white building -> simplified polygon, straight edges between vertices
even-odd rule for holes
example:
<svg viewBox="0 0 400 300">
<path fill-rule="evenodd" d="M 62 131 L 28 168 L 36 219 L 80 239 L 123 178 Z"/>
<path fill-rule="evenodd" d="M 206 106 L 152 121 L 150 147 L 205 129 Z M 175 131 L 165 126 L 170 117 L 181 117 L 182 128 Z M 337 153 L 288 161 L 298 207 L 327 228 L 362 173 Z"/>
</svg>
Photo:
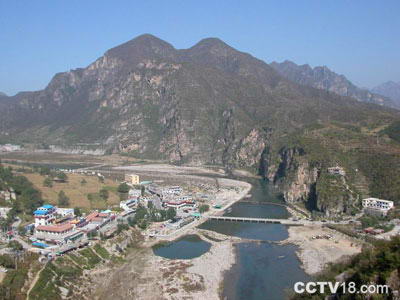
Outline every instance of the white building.
<svg viewBox="0 0 400 300">
<path fill-rule="evenodd" d="M 182 187 L 178 186 L 170 186 L 172 187 L 168 187 L 164 189 L 163 190 L 163 194 L 169 194 L 178 195 L 182 193 Z"/>
<path fill-rule="evenodd" d="M 43 205 L 43 206 L 34 211 L 35 225 L 35 227 L 40 226 L 45 226 L 50 224 L 54 222 L 55 218 L 55 213 L 56 209 L 54 206 L 50 205 Z"/>
<path fill-rule="evenodd" d="M 333 175 L 338 175 L 345 176 L 346 174 L 345 170 L 344 169 L 344 168 L 337 166 L 336 167 L 332 167 L 328 168 L 328 172 Z"/>
<path fill-rule="evenodd" d="M 73 230 L 73 225 L 69 224 L 62 224 L 60 225 L 41 225 L 36 227 L 35 236 L 37 239 L 44 240 L 50 242 L 57 243 L 64 242 L 68 236 L 77 232 Z"/>
<path fill-rule="evenodd" d="M 58 208 L 57 206 L 56 210 L 56 214 L 62 217 L 66 217 L 68 216 L 73 217 L 75 216 L 74 211 L 74 209 L 72 208 Z"/>
<path fill-rule="evenodd" d="M 386 215 L 388 211 L 394 207 L 394 202 L 392 201 L 379 199 L 377 198 L 367 198 L 362 200 L 362 205 L 366 213 L 377 212 L 382 215 Z"/>
<path fill-rule="evenodd" d="M 120 204 L 120 208 L 121 208 L 125 211 L 129 211 L 135 209 L 137 207 L 138 203 L 138 199 L 137 198 L 133 198 L 125 201 L 121 201 Z"/>
<path fill-rule="evenodd" d="M 137 189 L 130 189 L 128 194 L 130 198 L 137 198 L 141 196 L 141 190 Z"/>
</svg>

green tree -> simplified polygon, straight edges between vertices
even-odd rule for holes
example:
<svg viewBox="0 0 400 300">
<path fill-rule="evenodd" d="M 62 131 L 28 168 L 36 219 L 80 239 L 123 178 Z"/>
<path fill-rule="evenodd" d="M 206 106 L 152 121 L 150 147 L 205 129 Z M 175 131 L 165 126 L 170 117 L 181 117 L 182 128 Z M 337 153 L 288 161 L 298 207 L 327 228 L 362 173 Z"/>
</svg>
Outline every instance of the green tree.
<svg viewBox="0 0 400 300">
<path fill-rule="evenodd" d="M 199 212 L 202 213 L 209 211 L 209 205 L 205 204 L 201 205 L 199 208 Z"/>
<path fill-rule="evenodd" d="M 143 220 L 146 216 L 148 213 L 147 209 L 145 207 L 141 206 L 139 206 L 136 211 L 134 218 L 135 223 L 139 223 L 139 221 Z"/>
<path fill-rule="evenodd" d="M 102 198 L 104 201 L 108 201 L 107 200 L 109 197 L 109 193 L 107 189 L 103 188 L 99 191 L 99 195 L 101 199 Z"/>
<path fill-rule="evenodd" d="M 19 235 L 25 235 L 26 234 L 26 230 L 24 226 L 20 225 L 18 228 L 18 231 Z"/>
<path fill-rule="evenodd" d="M 74 211 L 75 216 L 80 217 L 82 216 L 82 213 L 79 207 L 76 207 L 75 206 Z"/>
<path fill-rule="evenodd" d="M 49 167 L 41 167 L 39 170 L 40 175 L 44 176 L 45 175 L 50 175 L 51 173 L 51 171 Z"/>
<path fill-rule="evenodd" d="M 149 201 L 147 205 L 148 207 L 148 209 L 152 210 L 154 207 L 154 205 L 152 201 Z"/>
<path fill-rule="evenodd" d="M 13 249 L 15 251 L 19 251 L 23 250 L 23 246 L 17 241 L 13 240 L 8 243 L 8 247 Z"/>
<path fill-rule="evenodd" d="M 61 190 L 58 195 L 58 205 L 64 207 L 70 206 L 69 205 L 69 199 L 63 190 Z"/>
<path fill-rule="evenodd" d="M 83 178 L 80 183 L 82 185 L 88 184 L 87 183 L 87 181 Z"/>
<path fill-rule="evenodd" d="M 15 264 L 14 261 L 11 256 L 7 254 L 2 254 L 4 255 L 0 255 L 0 265 L 6 268 L 10 268 L 14 269 L 15 268 Z"/>
<path fill-rule="evenodd" d="M 128 193 L 130 189 L 130 187 L 124 182 L 125 183 L 121 183 L 118 187 L 118 192 L 121 193 Z"/>
<path fill-rule="evenodd" d="M 171 219 L 175 218 L 176 214 L 176 210 L 174 208 L 170 207 L 171 208 L 168 208 L 166 216 L 167 216 L 167 219 Z"/>
<path fill-rule="evenodd" d="M 63 172 L 59 172 L 57 173 L 56 174 L 56 178 L 63 182 L 66 182 L 68 180 L 68 176 L 64 173 Z"/>
<path fill-rule="evenodd" d="M 51 188 L 53 185 L 53 181 L 50 177 L 46 177 L 43 182 L 43 186 L 46 187 L 47 187 Z"/>
</svg>

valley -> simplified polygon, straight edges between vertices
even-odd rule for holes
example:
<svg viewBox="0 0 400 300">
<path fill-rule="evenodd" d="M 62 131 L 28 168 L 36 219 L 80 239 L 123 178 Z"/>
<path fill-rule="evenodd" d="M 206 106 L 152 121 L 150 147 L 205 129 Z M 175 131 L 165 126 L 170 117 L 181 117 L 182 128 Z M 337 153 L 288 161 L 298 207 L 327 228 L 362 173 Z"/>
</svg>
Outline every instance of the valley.
<svg viewBox="0 0 400 300">
<path fill-rule="evenodd" d="M 293 295 L 292 289 L 295 282 L 339 277 L 344 282 L 350 278 L 361 285 L 366 279 L 390 285 L 391 293 L 398 293 L 398 267 L 397 238 L 400 221 L 400 112 L 389 98 L 359 88 L 345 78 L 324 67 L 299 66 L 289 61 L 269 64 L 247 53 L 235 49 L 218 38 L 206 38 L 185 49 L 179 49 L 153 35 L 144 34 L 108 50 L 88 66 L 56 74 L 44 89 L 32 92 L 20 92 L 13 96 L 0 95 L 0 179 L 2 276 L 1 295 L 10 299 L 205 299 L 260 299 L 268 292 L 268 299 L 306 298 L 310 295 Z M 370 270 L 367 265 L 378 265 L 382 267 Z M 315 299 L 331 296 L 320 293 Z M 20 269 L 14 261 L 23 263 Z M 362 270 L 359 276 L 352 270 Z M 379 254 L 376 261 L 371 253 Z"/>
</svg>

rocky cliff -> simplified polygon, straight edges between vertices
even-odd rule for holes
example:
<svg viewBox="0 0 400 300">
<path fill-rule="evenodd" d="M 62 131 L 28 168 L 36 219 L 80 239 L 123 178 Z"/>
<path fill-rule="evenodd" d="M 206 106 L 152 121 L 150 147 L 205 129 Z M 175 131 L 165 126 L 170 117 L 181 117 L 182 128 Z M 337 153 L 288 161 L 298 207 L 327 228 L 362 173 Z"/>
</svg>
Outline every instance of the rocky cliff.
<svg viewBox="0 0 400 300">
<path fill-rule="evenodd" d="M 295 204 L 299 204 L 311 211 L 316 211 L 328 216 L 335 216 L 343 214 L 349 214 L 360 209 L 360 198 L 361 194 L 353 187 L 351 176 L 336 174 L 332 174 L 328 171 L 329 167 L 333 165 L 322 159 L 316 163 L 312 163 L 308 154 L 304 149 L 297 147 L 292 148 L 283 148 L 277 154 L 274 161 L 270 155 L 262 164 L 268 170 L 264 170 L 267 177 L 281 192 L 284 200 L 289 203 Z"/>
</svg>

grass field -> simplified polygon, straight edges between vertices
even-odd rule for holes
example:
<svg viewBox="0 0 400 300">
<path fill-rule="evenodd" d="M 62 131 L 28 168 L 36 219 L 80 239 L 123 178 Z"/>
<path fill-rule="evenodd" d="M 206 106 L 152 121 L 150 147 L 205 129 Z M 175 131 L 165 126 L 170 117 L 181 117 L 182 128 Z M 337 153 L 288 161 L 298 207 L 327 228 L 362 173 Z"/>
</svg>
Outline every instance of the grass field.
<svg viewBox="0 0 400 300">
<path fill-rule="evenodd" d="M 57 205 L 58 194 L 62 189 L 70 199 L 70 207 L 77 207 L 93 209 L 103 209 L 113 205 L 119 205 L 120 199 L 117 190 L 119 183 L 109 179 L 105 179 L 104 183 L 101 183 L 96 176 L 88 176 L 77 174 L 68 174 L 68 181 L 64 183 L 53 182 L 53 187 L 44 187 L 43 182 L 46 177 L 35 173 L 24 173 L 23 175 L 27 177 L 34 185 L 38 189 L 42 192 L 42 196 L 45 201 L 51 204 Z M 103 188 L 107 189 L 109 193 L 109 197 L 107 201 L 105 201 L 98 196 L 98 191 Z M 91 193 L 93 200 L 89 201 L 87 197 Z M 83 185 L 81 183 L 82 179 L 85 179 L 87 183 Z"/>
</svg>

